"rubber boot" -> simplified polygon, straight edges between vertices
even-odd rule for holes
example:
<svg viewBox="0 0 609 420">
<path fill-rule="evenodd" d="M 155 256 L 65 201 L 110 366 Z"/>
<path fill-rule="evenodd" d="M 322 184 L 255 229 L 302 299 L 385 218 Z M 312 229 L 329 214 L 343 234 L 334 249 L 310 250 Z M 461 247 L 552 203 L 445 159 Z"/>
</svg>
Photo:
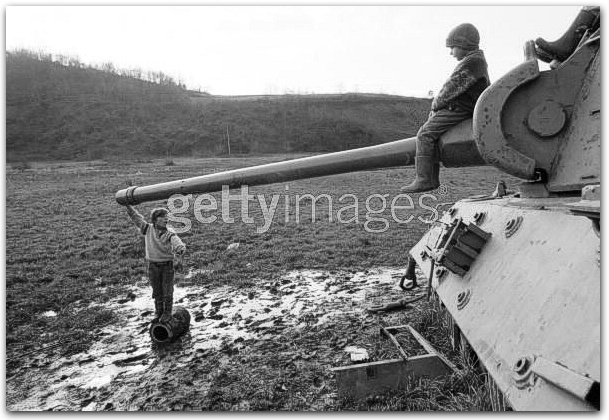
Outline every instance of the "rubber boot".
<svg viewBox="0 0 609 420">
<path fill-rule="evenodd" d="M 440 166 L 440 156 L 441 156 L 439 151 L 438 144 L 435 144 L 434 152 L 435 160 L 434 158 L 433 169 L 433 180 L 437 180 L 435 181 L 439 188 L 440 182 L 439 183 Z"/>
<path fill-rule="evenodd" d="M 566 60 L 574 51 L 586 30 L 591 28 L 599 15 L 599 9 L 582 9 L 571 25 L 563 35 L 558 39 L 552 42 L 545 41 L 543 38 L 537 38 L 535 42 L 541 51 L 538 51 L 538 55 L 544 62 L 550 57 L 557 60 L 562 61 Z"/>
<path fill-rule="evenodd" d="M 173 304 L 172 300 L 168 300 L 170 301 L 165 301 L 163 307 L 163 313 L 161 317 L 159 319 L 160 322 L 167 322 L 171 320 L 172 314 L 172 310 Z"/>
<path fill-rule="evenodd" d="M 417 154 L 415 159 L 416 163 L 416 179 L 410 184 L 401 188 L 402 191 L 413 193 L 423 192 L 433 190 L 439 187 L 439 159 L 436 144 L 432 143 L 417 141 Z"/>
<path fill-rule="evenodd" d="M 550 53 L 546 52 L 537 46 L 536 45 L 536 50 L 537 58 L 542 61 L 548 63 L 552 62 L 554 59 L 552 55 Z"/>
<path fill-rule="evenodd" d="M 163 310 L 164 304 L 163 306 L 163 301 L 159 299 L 155 299 L 155 317 L 152 321 L 152 323 L 154 323 L 158 322 L 160 318 L 163 314 Z"/>
</svg>

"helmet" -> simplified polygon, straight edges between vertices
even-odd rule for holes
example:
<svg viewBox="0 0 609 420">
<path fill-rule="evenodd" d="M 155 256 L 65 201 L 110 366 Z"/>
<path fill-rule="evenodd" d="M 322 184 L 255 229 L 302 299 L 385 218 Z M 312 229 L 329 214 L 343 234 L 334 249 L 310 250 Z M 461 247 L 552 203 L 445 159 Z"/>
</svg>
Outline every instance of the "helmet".
<svg viewBox="0 0 609 420">
<path fill-rule="evenodd" d="M 446 41 L 446 47 L 460 47 L 469 50 L 473 49 L 477 49 L 479 44 L 480 38 L 479 33 L 475 26 L 469 23 L 464 23 L 454 28 L 449 34 Z"/>
</svg>

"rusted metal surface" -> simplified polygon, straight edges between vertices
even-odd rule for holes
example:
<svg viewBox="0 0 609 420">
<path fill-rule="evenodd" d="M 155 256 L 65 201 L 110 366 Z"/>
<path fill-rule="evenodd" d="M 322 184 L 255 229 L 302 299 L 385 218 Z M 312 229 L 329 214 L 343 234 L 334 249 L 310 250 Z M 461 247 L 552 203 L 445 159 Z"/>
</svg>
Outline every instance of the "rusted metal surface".
<svg viewBox="0 0 609 420">
<path fill-rule="evenodd" d="M 233 188 L 238 188 L 243 185 L 254 186 L 366 170 L 413 165 L 416 152 L 416 138 L 409 138 L 379 145 L 292 160 L 240 169 L 147 186 L 132 187 L 116 192 L 116 199 L 119 204 L 135 204 L 151 201 L 167 199 L 174 194 L 185 194 L 207 193 L 220 191 L 223 185 Z M 477 153 L 471 130 L 471 120 L 467 120 L 450 130 L 441 138 L 441 159 L 445 166 L 477 166 L 486 164 Z"/>
<path fill-rule="evenodd" d="M 431 261 L 421 258 L 421 253 L 434 246 L 443 226 L 436 226 L 409 252 L 424 273 L 432 276 L 432 286 L 463 335 L 514 410 L 570 411 L 595 410 L 594 403 L 581 396 L 586 392 L 573 391 L 600 382 L 600 267 L 597 263 L 600 238 L 587 218 L 571 214 L 568 207 L 579 198 L 553 198 L 539 199 L 532 203 L 525 199 L 505 197 L 501 199 L 459 202 L 455 213 L 464 220 L 473 222 L 477 213 L 486 212 L 483 226 L 492 236 L 464 277 L 449 272 L 440 277 L 430 272 Z M 558 361 L 569 370 L 583 377 L 573 377 L 575 385 L 557 386 L 563 376 L 557 379 L 539 374 L 535 382 L 520 389 L 514 379 L 513 368 L 523 355 L 531 354 L 549 361 Z M 508 238 L 504 233 L 509 221 L 522 219 L 517 231 Z M 448 224 L 454 217 L 445 212 L 442 221 Z"/>
</svg>

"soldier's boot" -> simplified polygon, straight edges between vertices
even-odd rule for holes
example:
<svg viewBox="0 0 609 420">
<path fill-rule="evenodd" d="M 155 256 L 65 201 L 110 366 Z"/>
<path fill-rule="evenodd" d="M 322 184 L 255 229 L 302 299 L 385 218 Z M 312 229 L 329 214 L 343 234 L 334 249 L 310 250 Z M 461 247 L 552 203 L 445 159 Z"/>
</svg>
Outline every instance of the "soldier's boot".
<svg viewBox="0 0 609 420">
<path fill-rule="evenodd" d="M 549 63 L 555 60 L 553 56 L 550 53 L 546 52 L 538 46 L 536 46 L 536 52 L 537 58 L 544 62 Z"/>
<path fill-rule="evenodd" d="M 159 299 L 155 299 L 155 317 L 152 321 L 152 323 L 157 323 L 163 314 L 163 307 L 164 309 L 163 301 Z"/>
<path fill-rule="evenodd" d="M 424 142 L 417 140 L 417 149 L 415 161 L 416 171 L 416 179 L 411 183 L 401 188 L 402 191 L 412 193 L 423 192 L 433 190 L 439 187 L 439 155 L 437 151 L 436 143 Z"/>
<path fill-rule="evenodd" d="M 586 30 L 592 28 L 600 13 L 600 9 L 592 9 L 582 9 L 565 33 L 558 39 L 552 42 L 548 42 L 542 38 L 537 38 L 535 42 L 538 48 L 538 55 L 540 59 L 547 62 L 551 61 L 552 58 L 562 62 L 568 58 L 575 50 Z"/>
<path fill-rule="evenodd" d="M 437 184 L 439 187 L 440 183 L 439 181 L 440 167 L 440 154 L 438 146 L 438 144 L 435 144 L 434 154 L 435 158 L 433 165 L 433 178 L 431 179 L 437 180 Z"/>
<path fill-rule="evenodd" d="M 167 322 L 171 320 L 172 316 L 172 312 L 173 304 L 172 300 L 167 300 L 169 301 L 164 301 L 163 308 L 163 313 L 161 317 L 159 318 L 160 322 Z"/>
</svg>

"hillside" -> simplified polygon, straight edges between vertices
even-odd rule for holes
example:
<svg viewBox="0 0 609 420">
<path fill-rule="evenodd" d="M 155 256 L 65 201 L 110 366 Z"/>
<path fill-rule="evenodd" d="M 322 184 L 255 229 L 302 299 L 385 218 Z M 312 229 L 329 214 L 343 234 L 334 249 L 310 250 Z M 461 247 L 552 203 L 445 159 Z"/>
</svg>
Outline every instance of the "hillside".
<svg viewBox="0 0 609 420">
<path fill-rule="evenodd" d="M 126 159 L 173 156 L 214 156 L 227 154 L 230 140 L 230 154 L 254 154 L 304 152 L 329 152 L 381 143 L 415 135 L 418 128 L 425 120 L 430 106 L 429 100 L 386 95 L 362 94 L 253 96 L 216 96 L 188 90 L 159 73 L 154 82 L 116 72 L 111 65 L 102 70 L 76 64 L 42 59 L 26 52 L 7 52 L 6 57 L 6 75 L 7 161 L 49 160 Z"/>
</svg>

